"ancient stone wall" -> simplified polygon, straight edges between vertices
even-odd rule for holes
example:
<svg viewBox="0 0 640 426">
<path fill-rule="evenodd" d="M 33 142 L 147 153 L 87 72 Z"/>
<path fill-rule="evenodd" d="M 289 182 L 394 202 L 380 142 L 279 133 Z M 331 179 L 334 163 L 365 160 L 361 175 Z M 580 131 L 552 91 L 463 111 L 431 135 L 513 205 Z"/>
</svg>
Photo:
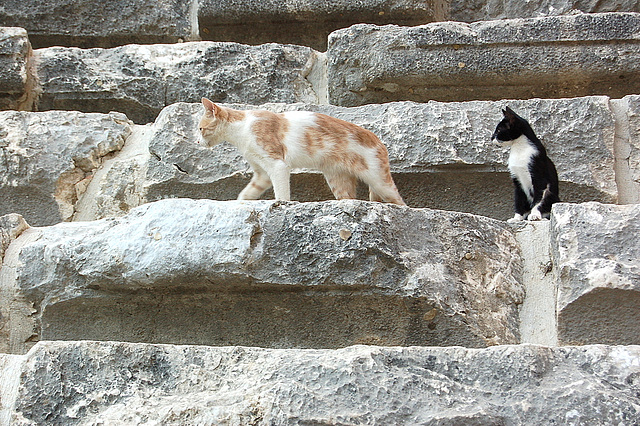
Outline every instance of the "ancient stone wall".
<svg viewBox="0 0 640 426">
<path fill-rule="evenodd" d="M 582 1 L 522 2 L 450 0 L 289 1 L 129 0 L 125 2 L 6 0 L 0 10 L 0 425 L 81 424 L 636 424 L 640 414 L 640 106 L 640 4 L 636 1 Z M 408 207 L 368 202 L 366 187 L 359 188 L 358 200 L 334 201 L 321 174 L 304 169 L 292 174 L 292 202 L 274 202 L 271 190 L 259 202 L 234 201 L 252 173 L 243 157 L 227 143 L 210 149 L 196 143 L 202 96 L 238 109 L 310 110 L 345 119 L 375 132 L 388 148 L 393 177 Z M 512 224 L 512 186 L 506 164 L 507 153 L 489 140 L 507 105 L 529 120 L 558 168 L 562 203 L 555 205 L 550 220 Z"/>
</svg>

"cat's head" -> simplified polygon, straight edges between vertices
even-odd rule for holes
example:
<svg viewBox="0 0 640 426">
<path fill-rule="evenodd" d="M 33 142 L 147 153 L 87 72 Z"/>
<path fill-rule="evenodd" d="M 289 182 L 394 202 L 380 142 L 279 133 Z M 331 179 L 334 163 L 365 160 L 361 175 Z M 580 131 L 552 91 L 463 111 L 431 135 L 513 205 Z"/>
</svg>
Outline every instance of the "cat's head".
<svg viewBox="0 0 640 426">
<path fill-rule="evenodd" d="M 199 123 L 199 129 L 201 138 L 197 143 L 202 143 L 207 146 L 212 147 L 222 142 L 220 135 L 220 131 L 221 121 L 220 117 L 221 107 L 215 104 L 207 98 L 202 98 L 202 103 L 204 107 L 204 112 Z"/>
<path fill-rule="evenodd" d="M 495 140 L 501 144 L 508 144 L 523 135 L 528 125 L 525 119 L 519 116 L 507 106 L 506 108 L 502 110 L 504 117 L 497 126 L 490 140 Z"/>
</svg>

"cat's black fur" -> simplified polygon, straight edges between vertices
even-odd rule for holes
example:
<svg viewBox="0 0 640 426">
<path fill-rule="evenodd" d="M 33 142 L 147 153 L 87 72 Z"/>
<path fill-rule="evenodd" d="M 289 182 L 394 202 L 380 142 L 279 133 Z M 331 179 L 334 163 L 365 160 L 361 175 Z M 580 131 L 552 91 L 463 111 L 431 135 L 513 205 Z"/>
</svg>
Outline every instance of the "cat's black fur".
<svg viewBox="0 0 640 426">
<path fill-rule="evenodd" d="M 508 108 L 503 110 L 504 118 L 497 126 L 491 140 L 497 140 L 501 145 L 510 147 L 509 168 L 514 186 L 515 217 L 508 221 L 531 220 L 538 220 L 549 217 L 552 204 L 559 201 L 558 176 L 555 166 L 548 156 L 545 148 L 535 134 L 527 121 Z"/>
</svg>

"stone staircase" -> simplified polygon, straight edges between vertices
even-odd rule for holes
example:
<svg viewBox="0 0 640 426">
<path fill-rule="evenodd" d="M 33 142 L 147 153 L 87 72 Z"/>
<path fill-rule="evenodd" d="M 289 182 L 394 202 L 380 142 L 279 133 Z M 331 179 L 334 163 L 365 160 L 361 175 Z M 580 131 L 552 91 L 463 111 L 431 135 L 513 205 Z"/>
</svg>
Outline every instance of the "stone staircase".
<svg viewBox="0 0 640 426">
<path fill-rule="evenodd" d="M 0 425 L 259 424 L 423 424 L 427 425 L 604 424 L 640 424 L 640 163 L 640 2 L 578 2 L 412 1 L 322 2 L 131 0 L 124 2 L 7 0 L 0 8 L 0 351 Z M 256 201 L 233 201 L 250 176 L 248 165 L 230 145 L 207 149 L 195 143 L 202 96 L 243 109 L 315 110 L 353 122 L 374 131 L 388 147 L 394 179 L 409 208 L 356 200 L 334 201 L 320 174 L 298 171 L 292 175 L 292 202 Z M 563 203 L 556 205 L 550 221 L 510 225 L 512 188 L 503 151 L 488 140 L 506 104 L 528 119 L 558 167 Z"/>
</svg>

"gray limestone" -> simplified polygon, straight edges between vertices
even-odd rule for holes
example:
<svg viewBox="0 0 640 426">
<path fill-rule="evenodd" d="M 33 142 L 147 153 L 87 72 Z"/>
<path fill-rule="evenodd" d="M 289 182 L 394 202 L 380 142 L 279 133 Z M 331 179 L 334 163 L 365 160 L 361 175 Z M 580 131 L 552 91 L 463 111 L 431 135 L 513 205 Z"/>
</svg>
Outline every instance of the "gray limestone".
<svg viewBox="0 0 640 426">
<path fill-rule="evenodd" d="M 73 340 L 84 339 L 219 345 L 239 344 L 269 347 L 332 348 L 354 344 L 463 346 L 476 347 L 519 342 L 518 307 L 524 298 L 520 253 L 512 230 L 503 222 L 467 214 L 349 200 L 318 203 L 245 202 L 175 199 L 146 204 L 122 217 L 91 222 L 66 223 L 44 228 L 33 228 L 14 241 L 11 247 L 16 254 L 14 279 L 4 285 L 38 311 L 31 317 L 40 335 L 25 342 L 22 351 L 38 340 Z"/>
<path fill-rule="evenodd" d="M 448 20 L 469 22 L 502 19 L 527 18 L 585 13 L 630 12 L 640 12 L 640 1 L 636 0 L 562 0 L 540 1 L 488 0 L 449 0 L 444 8 Z"/>
<path fill-rule="evenodd" d="M 616 177 L 620 191 L 619 203 L 640 203 L 640 96 L 636 95 L 630 95 L 612 104 L 616 106 L 614 110 L 618 115 L 616 122 L 617 127 L 616 134 L 617 138 L 616 143 Z"/>
<path fill-rule="evenodd" d="M 113 110 L 125 113 L 134 122 L 143 124 L 153 121 L 162 108 L 176 102 L 199 102 L 203 96 L 219 102 L 239 102 L 259 104 L 267 102 L 301 102 L 316 103 L 320 100 L 312 82 L 306 78 L 314 73 L 319 54 L 309 48 L 300 46 L 267 44 L 259 46 L 250 46 L 233 43 L 193 42 L 171 45 L 131 45 L 108 49 L 84 49 L 55 47 L 35 50 L 42 93 L 38 103 L 39 110 L 61 109 L 108 113 Z"/>
<path fill-rule="evenodd" d="M 33 226 L 48 225 L 71 219 L 76 201 L 83 193 L 94 171 L 99 168 L 104 158 L 119 150 L 130 132 L 130 123 L 124 115 L 118 113 L 104 114 L 87 114 L 76 112 L 53 111 L 41 113 L 10 111 L 0 112 L 0 162 L 3 166 L 0 175 L 0 214 L 19 213 Z"/>
<path fill-rule="evenodd" d="M 35 94 L 34 87 L 35 83 L 32 69 L 31 46 L 26 32 L 23 28 L 0 27 L 0 71 L 0 110 L 15 109 L 28 110 L 32 108 Z"/>
<path fill-rule="evenodd" d="M 432 100 L 446 101 L 574 97 L 597 94 L 618 97 L 640 92 L 640 13 L 609 13 L 479 22 L 469 24 L 457 22 L 441 22 L 414 27 L 357 25 L 330 34 L 327 55 L 328 59 L 329 103 L 336 105 L 349 106 L 403 100 L 425 101 Z"/>
<path fill-rule="evenodd" d="M 501 346 L 484 349 L 418 347 L 394 348 L 355 346 L 337 350 L 300 350 L 134 344 L 107 342 L 40 342 L 25 356 L 0 356 L 0 367 L 4 365 L 2 404 L 5 419 L 16 425 L 65 424 L 114 424 L 283 425 L 333 424 L 408 425 L 464 425 L 603 424 L 634 425 L 640 416 L 640 347 L 594 346 L 553 348 L 534 346 Z"/>
<path fill-rule="evenodd" d="M 640 343 L 640 247 L 637 240 L 640 233 L 640 204 L 619 206 L 596 203 L 579 204 L 559 204 L 554 206 L 551 224 L 552 228 L 552 247 L 557 285 L 558 340 L 560 344 L 588 344 L 595 343 L 636 344 Z"/>
<path fill-rule="evenodd" d="M 197 37 L 197 29 L 194 25 L 193 10 L 193 2 L 188 0 L 129 0 L 116 2 L 95 0 L 3 0 L 0 10 L 0 25 L 26 27 L 34 47 L 63 46 L 94 47 L 111 47 L 124 44 L 137 43 L 173 43 L 183 40 L 190 40 Z"/>
<path fill-rule="evenodd" d="M 198 16 L 201 37 L 205 40 L 230 41 L 252 44 L 271 42 L 299 44 L 309 46 L 322 51 L 326 50 L 328 34 L 336 29 L 348 27 L 358 23 L 416 25 L 442 20 L 444 16 L 445 1 L 439 0 L 369 0 L 356 2 L 348 0 L 330 1 L 315 0 L 297 1 L 255 0 L 200 0 Z"/>
<path fill-rule="evenodd" d="M 7 250 L 11 242 L 17 238 L 22 232 L 28 228 L 28 225 L 22 216 L 15 214 L 8 214 L 0 217 L 0 265 L 4 256 L 6 250 Z"/>
</svg>

